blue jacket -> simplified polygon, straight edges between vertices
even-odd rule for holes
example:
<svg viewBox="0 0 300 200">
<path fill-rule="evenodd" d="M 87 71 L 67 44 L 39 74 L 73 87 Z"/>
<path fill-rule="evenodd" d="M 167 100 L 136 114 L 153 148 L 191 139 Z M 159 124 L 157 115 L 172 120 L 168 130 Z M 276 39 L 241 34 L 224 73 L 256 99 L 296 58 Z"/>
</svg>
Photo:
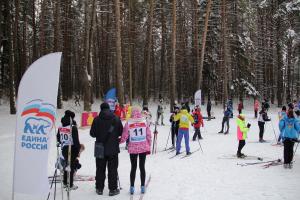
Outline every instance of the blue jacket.
<svg viewBox="0 0 300 200">
<path fill-rule="evenodd" d="M 283 134 L 283 141 L 284 139 L 284 138 L 297 139 L 299 134 L 300 129 L 300 125 L 298 120 L 295 118 L 290 118 L 286 117 L 281 120 L 280 119 L 279 126 L 280 130 Z"/>
</svg>

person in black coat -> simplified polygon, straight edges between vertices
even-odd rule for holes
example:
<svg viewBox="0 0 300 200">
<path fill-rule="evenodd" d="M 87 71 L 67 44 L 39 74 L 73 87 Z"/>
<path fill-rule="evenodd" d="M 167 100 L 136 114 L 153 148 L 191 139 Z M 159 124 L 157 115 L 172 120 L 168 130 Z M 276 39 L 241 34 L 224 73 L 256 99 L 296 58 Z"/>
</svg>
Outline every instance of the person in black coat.
<svg viewBox="0 0 300 200">
<path fill-rule="evenodd" d="M 119 194 L 119 191 L 117 183 L 118 179 L 118 171 L 117 173 L 118 165 L 118 154 L 120 153 L 119 144 L 119 140 L 121 136 L 123 131 L 123 127 L 121 122 L 119 118 L 111 112 L 108 103 L 102 103 L 100 107 L 101 111 L 99 115 L 94 120 L 91 127 L 90 132 L 91 137 L 96 138 L 96 142 L 100 142 L 104 144 L 104 158 L 96 158 L 96 193 L 102 196 L 104 188 L 106 165 L 108 169 L 108 180 L 109 196 L 113 196 Z M 113 126 L 113 130 L 109 132 L 110 127 Z"/>
<path fill-rule="evenodd" d="M 259 113 L 258 123 L 259 129 L 259 142 L 267 142 L 263 139 L 264 131 L 265 122 L 270 121 L 272 120 L 270 119 L 269 119 L 267 115 L 266 109 L 264 106 L 261 111 Z"/>
<path fill-rule="evenodd" d="M 62 149 L 62 154 L 64 158 L 66 165 L 68 164 L 68 149 L 70 144 L 71 146 L 71 159 L 70 169 L 71 167 L 70 176 L 70 186 L 69 184 L 70 189 L 74 190 L 78 188 L 77 186 L 73 185 L 73 177 L 74 173 L 77 169 L 78 163 L 77 157 L 79 156 L 80 146 L 81 148 L 78 135 L 78 131 L 76 121 L 74 120 L 75 116 L 75 113 L 69 110 L 66 110 L 64 115 L 61 120 L 62 126 L 58 128 L 57 136 L 56 134 L 57 138 L 58 145 L 60 145 Z M 64 170 L 64 174 L 63 181 L 64 186 L 67 187 L 68 180 L 67 179 L 67 172 L 68 171 Z M 71 131 L 71 138 L 70 135 L 70 131 Z"/>
<path fill-rule="evenodd" d="M 171 123 L 171 133 L 172 139 L 171 137 L 172 143 L 172 148 L 176 149 L 175 148 L 176 141 L 175 138 L 177 138 L 178 134 L 179 124 L 179 119 L 178 121 L 174 121 L 174 117 L 177 113 L 178 115 L 179 109 L 179 107 L 175 105 L 173 108 L 173 111 L 170 117 L 170 120 L 169 120 Z"/>
<path fill-rule="evenodd" d="M 212 105 L 210 99 L 209 99 L 207 103 L 207 109 L 208 121 L 211 120 L 211 109 Z"/>
</svg>

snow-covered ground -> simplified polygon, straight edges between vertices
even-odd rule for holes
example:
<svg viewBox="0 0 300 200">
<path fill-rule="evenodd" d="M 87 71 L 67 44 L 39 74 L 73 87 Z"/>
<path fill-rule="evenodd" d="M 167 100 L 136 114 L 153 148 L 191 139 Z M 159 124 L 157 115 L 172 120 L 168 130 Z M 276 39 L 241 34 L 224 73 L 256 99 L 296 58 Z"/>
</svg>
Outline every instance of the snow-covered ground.
<svg viewBox="0 0 300 200">
<path fill-rule="evenodd" d="M 168 108 L 165 115 L 165 126 L 158 126 L 158 143 L 157 154 L 148 156 L 146 163 L 147 176 L 151 176 L 151 181 L 144 197 L 145 200 L 190 200 L 194 199 L 209 200 L 248 200 L 252 199 L 269 200 L 294 200 L 299 199 L 300 169 L 300 163 L 299 148 L 295 156 L 295 161 L 293 169 L 285 169 L 281 166 L 275 166 L 265 169 L 260 165 L 241 167 L 236 163 L 257 162 L 253 160 L 229 159 L 220 159 L 225 155 L 234 155 L 237 150 L 236 127 L 235 118 L 230 120 L 230 131 L 229 135 L 217 134 L 221 127 L 222 115 L 222 108 L 214 107 L 213 112 L 217 119 L 205 122 L 205 128 L 201 129 L 204 139 L 200 141 L 204 152 L 198 151 L 186 158 L 180 159 L 184 155 L 170 159 L 176 152 L 162 151 L 165 147 L 170 128 Z M 1 200 L 11 199 L 12 193 L 14 142 L 15 116 L 9 115 L 9 105 L 0 105 L 0 196 Z M 271 143 L 258 143 L 258 126 L 252 110 L 252 101 L 245 107 L 246 120 L 252 124 L 243 152 L 247 155 L 253 155 L 262 157 L 266 160 L 282 158 L 283 147 L 270 145 L 274 142 L 274 134 L 272 124 L 278 136 L 278 119 L 277 115 L 278 109 L 274 105 L 268 113 L 273 120 L 266 125 L 265 138 Z M 130 166 L 129 155 L 122 144 L 122 149 L 119 155 L 119 173 L 122 189 L 120 195 L 109 198 L 107 186 L 102 197 L 95 194 L 94 182 L 75 182 L 80 187 L 71 193 L 71 199 L 77 200 L 88 199 L 114 199 L 118 200 L 129 199 L 129 178 Z M 80 160 L 82 167 L 77 174 L 83 175 L 95 175 L 95 163 L 93 155 L 93 149 L 94 139 L 89 136 L 89 129 L 79 129 L 81 143 L 85 145 L 86 149 L 82 154 Z M 52 141 L 49 163 L 49 175 L 53 174 L 56 155 L 55 143 Z M 72 109 L 76 111 L 76 121 L 80 122 L 79 114 L 81 109 L 73 106 L 73 101 L 64 105 L 65 109 Z M 137 169 L 136 184 L 136 194 L 134 199 L 138 199 L 140 190 L 139 172 Z M 44 198 L 15 194 L 15 199 L 47 199 Z M 190 141 L 191 151 L 199 148 L 198 142 Z M 157 105 L 151 103 L 150 108 L 155 117 Z M 99 102 L 92 106 L 94 111 L 99 111 Z M 58 110 L 58 120 L 62 115 L 65 110 Z M 60 189 L 59 189 L 57 198 L 60 199 Z M 190 139 L 193 131 L 191 127 L 190 132 Z M 201 110 L 206 111 L 205 106 Z M 235 115 L 238 113 L 235 108 Z M 182 142 L 183 147 L 184 151 L 184 142 Z"/>
</svg>

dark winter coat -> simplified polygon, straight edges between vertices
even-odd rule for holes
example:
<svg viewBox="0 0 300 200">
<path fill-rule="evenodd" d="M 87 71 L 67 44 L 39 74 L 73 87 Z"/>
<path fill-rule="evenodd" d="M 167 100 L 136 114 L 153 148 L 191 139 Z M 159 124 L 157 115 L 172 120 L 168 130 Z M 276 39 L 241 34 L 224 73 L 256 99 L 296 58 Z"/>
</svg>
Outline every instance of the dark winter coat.
<svg viewBox="0 0 300 200">
<path fill-rule="evenodd" d="M 212 107 L 211 101 L 208 101 L 207 106 L 207 112 L 210 112 L 211 110 L 211 105 Z"/>
<path fill-rule="evenodd" d="M 266 111 L 262 110 L 259 112 L 259 116 L 258 121 L 261 122 L 265 123 L 266 121 L 270 121 L 270 120 L 267 115 Z"/>
<path fill-rule="evenodd" d="M 77 125 L 75 120 L 72 120 L 72 136 L 73 144 L 71 147 L 71 152 L 72 158 L 74 158 L 78 157 L 80 149 L 80 143 L 78 133 Z M 65 116 L 61 119 L 62 127 L 66 127 L 70 126 L 71 119 L 69 116 Z M 68 146 L 64 146 L 63 148 L 62 146 L 62 153 L 65 159 L 67 158 L 68 152 Z M 61 143 L 60 136 L 60 132 L 58 129 L 57 136 L 57 141 L 60 145 Z"/>
<path fill-rule="evenodd" d="M 119 139 L 121 136 L 123 131 L 123 127 L 121 122 L 119 118 L 112 113 L 109 109 L 102 109 L 100 113 L 94 120 L 91 127 L 90 132 L 91 137 L 96 138 L 96 142 L 99 142 L 104 143 L 104 155 L 107 156 L 111 156 L 116 155 L 120 153 L 119 144 Z M 112 132 L 110 133 L 108 132 L 112 124 L 113 122 L 114 124 L 114 128 Z"/>
<path fill-rule="evenodd" d="M 172 129 L 178 130 L 179 126 L 179 119 L 178 121 L 174 121 L 174 117 L 177 113 L 178 112 L 173 112 L 170 117 L 170 120 L 168 120 L 172 123 L 171 124 Z"/>
</svg>

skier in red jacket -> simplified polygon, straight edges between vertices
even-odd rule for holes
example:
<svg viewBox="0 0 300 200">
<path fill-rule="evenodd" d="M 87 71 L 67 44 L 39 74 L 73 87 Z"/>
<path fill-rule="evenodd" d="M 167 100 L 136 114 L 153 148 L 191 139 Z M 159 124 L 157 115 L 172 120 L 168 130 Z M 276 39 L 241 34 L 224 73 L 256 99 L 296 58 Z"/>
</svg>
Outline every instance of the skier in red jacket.
<svg viewBox="0 0 300 200">
<path fill-rule="evenodd" d="M 198 139 L 203 139 L 201 135 L 200 128 L 201 126 L 204 127 L 203 116 L 202 118 L 201 110 L 198 105 L 195 108 L 195 110 L 192 115 L 193 115 L 194 120 L 194 124 L 193 124 L 195 131 L 194 135 L 193 136 L 193 141 L 195 141 L 197 136 L 198 136 Z"/>
</svg>

